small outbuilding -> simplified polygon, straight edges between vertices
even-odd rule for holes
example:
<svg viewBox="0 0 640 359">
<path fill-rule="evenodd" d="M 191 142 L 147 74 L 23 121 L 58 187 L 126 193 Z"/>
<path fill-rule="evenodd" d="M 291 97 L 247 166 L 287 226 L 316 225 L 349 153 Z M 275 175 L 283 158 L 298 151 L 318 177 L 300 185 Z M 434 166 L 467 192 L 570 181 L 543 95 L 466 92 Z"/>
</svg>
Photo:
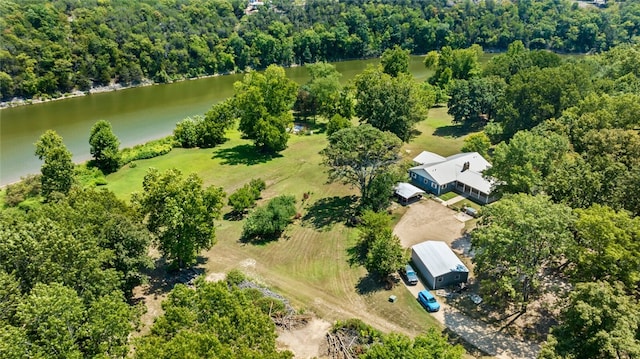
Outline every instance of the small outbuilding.
<svg viewBox="0 0 640 359">
<path fill-rule="evenodd" d="M 440 289 L 448 286 L 467 282 L 469 270 L 461 261 L 451 249 L 447 243 L 439 241 L 426 241 L 415 245 L 412 248 L 411 258 L 415 269 L 420 272 L 425 279 L 431 289 Z"/>
<path fill-rule="evenodd" d="M 402 204 L 406 204 L 416 200 L 420 199 L 422 195 L 426 193 L 425 191 L 419 188 L 408 183 L 398 183 L 394 189 L 395 193 L 399 200 Z"/>
</svg>

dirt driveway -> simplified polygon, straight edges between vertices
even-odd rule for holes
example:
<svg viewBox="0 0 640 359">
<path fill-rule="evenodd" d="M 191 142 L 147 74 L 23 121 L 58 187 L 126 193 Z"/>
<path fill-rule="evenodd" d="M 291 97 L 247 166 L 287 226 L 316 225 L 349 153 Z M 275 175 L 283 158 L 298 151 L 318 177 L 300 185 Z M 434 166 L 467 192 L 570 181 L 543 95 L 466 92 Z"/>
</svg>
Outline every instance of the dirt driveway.
<svg viewBox="0 0 640 359">
<path fill-rule="evenodd" d="M 426 240 L 434 240 L 445 241 L 460 253 L 468 253 L 469 245 L 467 237 L 463 236 L 464 224 L 461 220 L 456 219 L 456 212 L 435 201 L 426 199 L 411 205 L 394 229 L 394 233 L 399 237 L 403 246 L 408 247 Z M 455 308 L 448 305 L 444 302 L 444 298 L 439 297 L 438 300 L 441 305 L 441 311 L 432 314 L 438 321 L 473 345 L 487 354 L 500 358 L 516 358 L 535 359 L 540 349 L 539 344 L 520 341 L 508 335 L 501 333 L 499 329 L 488 324 L 468 317 Z M 408 290 L 416 297 L 419 291 L 426 288 L 420 281 L 416 286 L 407 286 Z M 469 258 L 462 258 L 466 262 Z"/>
<path fill-rule="evenodd" d="M 463 234 L 464 228 L 464 223 L 454 217 L 456 212 L 433 200 L 427 199 L 411 204 L 394 229 L 394 234 L 399 237 L 403 246 L 408 248 L 418 243 L 428 240 L 433 240 L 444 241 L 451 245 L 455 240 L 460 238 Z"/>
</svg>

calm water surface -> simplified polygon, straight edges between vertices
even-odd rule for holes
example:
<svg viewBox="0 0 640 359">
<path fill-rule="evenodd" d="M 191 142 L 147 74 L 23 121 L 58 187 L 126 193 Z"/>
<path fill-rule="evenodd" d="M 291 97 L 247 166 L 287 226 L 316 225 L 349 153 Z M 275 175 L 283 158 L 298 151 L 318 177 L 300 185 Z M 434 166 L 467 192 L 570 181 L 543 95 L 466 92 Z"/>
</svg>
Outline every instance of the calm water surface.
<svg viewBox="0 0 640 359">
<path fill-rule="evenodd" d="M 0 110 L 0 186 L 13 182 L 25 175 L 39 172 L 41 161 L 34 155 L 35 143 L 45 130 L 52 129 L 62 136 L 67 147 L 72 152 L 74 161 L 83 161 L 90 158 L 88 140 L 90 129 L 95 122 L 102 119 L 111 122 L 114 132 L 121 142 L 121 147 L 128 147 L 170 134 L 177 122 L 187 117 L 204 113 L 214 104 L 233 95 L 233 83 L 242 79 L 242 73 L 181 82 L 128 89 Z M 365 69 L 368 64 L 378 63 L 377 59 L 338 62 L 334 65 L 342 74 L 342 81 L 346 82 Z M 422 57 L 412 56 L 409 69 L 417 80 L 424 81 L 429 74 L 422 64 Z M 308 72 L 302 67 L 286 69 L 287 76 L 298 83 L 305 83 L 308 79 Z"/>
</svg>

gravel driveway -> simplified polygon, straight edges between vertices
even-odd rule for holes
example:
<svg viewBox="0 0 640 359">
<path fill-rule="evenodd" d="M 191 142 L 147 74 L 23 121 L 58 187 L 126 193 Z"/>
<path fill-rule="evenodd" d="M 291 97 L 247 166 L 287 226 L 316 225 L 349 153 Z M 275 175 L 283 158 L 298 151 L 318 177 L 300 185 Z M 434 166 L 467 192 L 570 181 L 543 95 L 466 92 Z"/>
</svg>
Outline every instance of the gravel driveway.
<svg viewBox="0 0 640 359">
<path fill-rule="evenodd" d="M 437 297 L 441 307 L 440 311 L 432 314 L 443 325 L 460 336 L 466 341 L 487 354 L 500 358 L 512 358 L 535 359 L 541 347 L 536 343 L 520 341 L 506 334 L 501 333 L 496 327 L 466 316 L 454 307 L 447 305 L 441 297 Z M 454 217 L 457 212 L 451 210 L 432 200 L 424 200 L 412 204 L 394 229 L 394 233 L 398 235 L 404 247 L 409 247 L 417 243 L 427 240 L 441 240 L 450 244 L 460 242 L 464 225 Z M 405 286 L 416 298 L 419 291 L 426 289 L 421 280 L 416 286 Z"/>
</svg>

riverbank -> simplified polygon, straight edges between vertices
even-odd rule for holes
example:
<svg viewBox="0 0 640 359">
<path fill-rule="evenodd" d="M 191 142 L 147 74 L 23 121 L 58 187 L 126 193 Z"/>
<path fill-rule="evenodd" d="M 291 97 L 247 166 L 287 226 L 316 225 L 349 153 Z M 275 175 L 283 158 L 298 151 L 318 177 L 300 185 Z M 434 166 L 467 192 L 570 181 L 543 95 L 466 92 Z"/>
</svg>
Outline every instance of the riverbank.
<svg viewBox="0 0 640 359">
<path fill-rule="evenodd" d="M 40 98 L 25 99 L 16 97 L 8 101 L 0 102 L 0 109 L 17 107 L 67 99 L 95 94 L 115 91 L 156 85 L 160 85 L 161 84 L 148 79 L 144 79 L 140 83 L 132 85 L 124 85 L 117 83 L 113 83 L 107 86 L 97 86 L 85 91 L 76 90 L 70 93 L 66 93 L 58 97 Z M 169 83 L 175 83 L 209 78 L 234 74 L 237 72 L 232 70 L 232 72 L 218 73 L 211 75 L 206 75 L 197 77 L 178 79 Z"/>
</svg>

